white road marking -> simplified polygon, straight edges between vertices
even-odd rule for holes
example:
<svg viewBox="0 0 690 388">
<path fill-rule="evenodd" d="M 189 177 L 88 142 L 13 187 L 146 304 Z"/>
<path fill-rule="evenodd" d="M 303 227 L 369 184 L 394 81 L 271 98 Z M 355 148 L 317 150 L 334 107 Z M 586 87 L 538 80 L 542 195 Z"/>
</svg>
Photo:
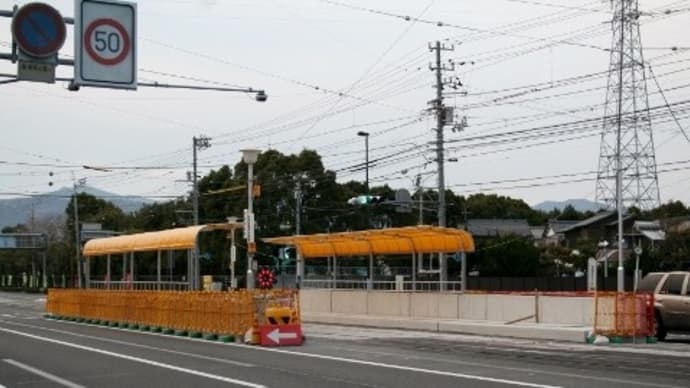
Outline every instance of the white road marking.
<svg viewBox="0 0 690 388">
<path fill-rule="evenodd" d="M 74 348 L 114 357 L 176 371 L 210 379 L 243 386 L 253 388 L 266 388 L 265 386 L 241 380 L 235 379 L 182 367 L 123 354 L 100 349 L 63 341 L 42 337 L 37 335 L 0 327 L 0 331 L 30 338 L 37 340 Z"/>
<path fill-rule="evenodd" d="M 684 386 L 661 384 L 613 378 L 563 372 L 559 372 L 528 368 L 513 367 L 498 365 L 488 365 L 484 363 L 434 357 L 410 355 L 404 356 L 409 360 L 422 360 L 438 362 L 443 362 L 451 364 L 504 370 L 534 374 L 542 374 L 563 377 L 574 378 L 615 383 L 627 385 L 638 385 L 646 387 L 671 388 L 684 388 Z M 346 347 L 338 346 L 330 349 L 341 349 L 347 351 L 378 355 L 383 357 L 402 356 L 398 353 L 364 350 Z M 638 368 L 629 368 L 636 370 L 645 370 Z"/>
<path fill-rule="evenodd" d="M 152 346 L 105 338 L 66 331 L 27 324 L 24 324 L 13 322 L 0 321 L 1 322 L 11 325 L 29 328 L 68 335 L 81 338 L 93 339 L 98 341 L 118 344 L 168 353 L 194 358 L 232 365 L 249 368 L 256 367 L 256 365 L 248 363 L 226 359 L 179 351 Z"/>
<path fill-rule="evenodd" d="M 513 380 L 496 378 L 452 372 L 430 369 L 411 367 L 401 365 L 375 362 L 348 358 L 308 353 L 278 349 L 252 346 L 237 344 L 226 344 L 231 346 L 244 347 L 257 350 L 319 359 L 362 365 L 371 366 L 404 371 L 459 378 L 464 379 L 518 386 L 538 388 L 563 388 L 559 386 L 539 384 Z"/>
<path fill-rule="evenodd" d="M 34 374 L 42 377 L 60 385 L 71 388 L 86 388 L 83 386 L 47 372 L 28 365 L 11 359 L 3 359 L 4 362 Z"/>
</svg>

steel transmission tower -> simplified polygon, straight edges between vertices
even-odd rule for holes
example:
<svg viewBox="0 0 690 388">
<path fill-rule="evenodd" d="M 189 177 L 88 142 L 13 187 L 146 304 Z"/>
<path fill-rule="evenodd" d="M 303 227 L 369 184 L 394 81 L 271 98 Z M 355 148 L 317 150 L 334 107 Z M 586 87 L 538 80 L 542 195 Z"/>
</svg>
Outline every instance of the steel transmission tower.
<svg viewBox="0 0 690 388">
<path fill-rule="evenodd" d="M 660 201 L 655 154 L 648 102 L 645 69 L 641 44 L 638 4 L 638 0 L 611 0 L 613 14 L 612 21 L 613 38 L 610 58 L 609 75 L 599 161 L 596 192 L 597 201 L 606 205 L 610 208 L 623 209 L 632 206 L 642 209 L 650 209 L 658 206 Z"/>
</svg>

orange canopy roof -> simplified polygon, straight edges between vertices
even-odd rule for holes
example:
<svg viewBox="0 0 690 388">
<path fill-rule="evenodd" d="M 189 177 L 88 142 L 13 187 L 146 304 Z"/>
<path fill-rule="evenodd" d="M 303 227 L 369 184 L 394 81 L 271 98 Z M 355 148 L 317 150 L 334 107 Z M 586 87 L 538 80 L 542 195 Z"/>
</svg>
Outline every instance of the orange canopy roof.
<svg viewBox="0 0 690 388">
<path fill-rule="evenodd" d="M 195 247 L 198 234 L 205 231 L 222 230 L 232 230 L 243 227 L 243 223 L 221 223 L 215 224 L 200 225 L 159 231 L 112 237 L 94 239 L 89 241 L 84 245 L 83 256 L 97 256 L 132 252 L 191 249 Z"/>
<path fill-rule="evenodd" d="M 279 245 L 294 245 L 304 258 L 357 256 L 373 254 L 391 255 L 402 254 L 444 252 L 442 253 L 473 252 L 475 248 L 473 238 L 468 232 L 457 229 L 428 226 L 407 227 L 358 231 L 327 234 L 301 235 L 270 238 L 261 239 L 267 243 Z"/>
</svg>

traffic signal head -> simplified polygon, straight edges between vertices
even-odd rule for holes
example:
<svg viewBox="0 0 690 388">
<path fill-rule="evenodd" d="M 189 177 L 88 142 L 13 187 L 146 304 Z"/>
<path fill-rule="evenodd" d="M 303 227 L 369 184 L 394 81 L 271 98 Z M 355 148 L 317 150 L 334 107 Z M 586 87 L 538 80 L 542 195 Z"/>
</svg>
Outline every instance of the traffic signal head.
<svg viewBox="0 0 690 388">
<path fill-rule="evenodd" d="M 353 205 L 364 205 L 383 203 L 386 199 L 380 196 L 365 195 L 361 195 L 359 196 L 350 198 L 347 202 L 348 204 Z"/>
</svg>

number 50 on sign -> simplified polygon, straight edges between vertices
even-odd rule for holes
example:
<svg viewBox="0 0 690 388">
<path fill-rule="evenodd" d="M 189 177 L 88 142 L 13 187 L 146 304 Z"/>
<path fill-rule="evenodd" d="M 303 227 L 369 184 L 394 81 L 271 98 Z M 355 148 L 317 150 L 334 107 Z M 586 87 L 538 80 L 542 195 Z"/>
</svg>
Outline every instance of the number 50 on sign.
<svg viewBox="0 0 690 388">
<path fill-rule="evenodd" d="M 75 83 L 81 85 L 131 89 L 136 89 L 137 85 L 136 58 L 136 4 L 118 1 L 86 0 L 75 0 Z"/>
</svg>

